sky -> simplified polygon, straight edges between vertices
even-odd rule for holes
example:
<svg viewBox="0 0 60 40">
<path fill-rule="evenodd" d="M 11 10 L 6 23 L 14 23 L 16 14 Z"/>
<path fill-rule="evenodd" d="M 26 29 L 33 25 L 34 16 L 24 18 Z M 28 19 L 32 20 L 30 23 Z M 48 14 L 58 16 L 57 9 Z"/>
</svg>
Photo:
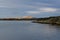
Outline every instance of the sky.
<svg viewBox="0 0 60 40">
<path fill-rule="evenodd" d="M 28 16 L 39 17 L 43 17 L 56 16 L 60 16 L 60 0 L 0 0 L 0 18 L 11 17 L 17 17 Z"/>
</svg>

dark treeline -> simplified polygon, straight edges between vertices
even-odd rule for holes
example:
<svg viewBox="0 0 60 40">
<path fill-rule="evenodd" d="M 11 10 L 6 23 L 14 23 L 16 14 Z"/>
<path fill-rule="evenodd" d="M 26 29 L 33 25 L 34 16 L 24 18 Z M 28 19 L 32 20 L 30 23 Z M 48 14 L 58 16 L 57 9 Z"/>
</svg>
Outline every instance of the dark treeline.
<svg viewBox="0 0 60 40">
<path fill-rule="evenodd" d="M 22 21 L 31 21 L 39 23 L 44 23 L 55 24 L 59 24 L 60 26 L 60 16 L 53 16 L 55 17 L 51 17 L 39 18 L 0 18 L 0 20 L 4 20 L 13 21 L 11 20 L 15 21 L 13 20 Z"/>
<path fill-rule="evenodd" d="M 41 18 L 36 18 L 38 19 L 32 22 L 43 23 L 55 24 L 59 24 L 60 26 L 60 16 L 53 16 L 55 17 L 51 17 Z"/>
<path fill-rule="evenodd" d="M 50 18 L 0 18 L 0 20 L 43 20 L 48 19 Z"/>
</svg>

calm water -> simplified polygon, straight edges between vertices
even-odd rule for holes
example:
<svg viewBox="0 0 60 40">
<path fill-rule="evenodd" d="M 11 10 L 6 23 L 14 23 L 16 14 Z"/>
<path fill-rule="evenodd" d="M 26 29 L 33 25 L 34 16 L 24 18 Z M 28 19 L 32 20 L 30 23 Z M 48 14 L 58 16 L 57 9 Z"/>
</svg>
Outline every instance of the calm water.
<svg viewBox="0 0 60 40">
<path fill-rule="evenodd" d="M 0 21 L 0 40 L 60 40 L 60 26 L 53 25 L 45 24 L 41 24 L 28 22 L 24 22 L 14 21 Z"/>
</svg>

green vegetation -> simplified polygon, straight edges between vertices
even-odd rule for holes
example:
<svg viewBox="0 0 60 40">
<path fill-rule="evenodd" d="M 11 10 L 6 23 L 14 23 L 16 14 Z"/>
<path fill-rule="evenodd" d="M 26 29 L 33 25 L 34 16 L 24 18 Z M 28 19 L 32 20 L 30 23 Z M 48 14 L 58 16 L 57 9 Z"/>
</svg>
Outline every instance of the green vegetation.
<svg viewBox="0 0 60 40">
<path fill-rule="evenodd" d="M 52 24 L 56 24 L 60 25 L 60 16 L 55 16 L 57 17 L 53 17 L 43 18 L 39 18 L 36 20 L 32 22 L 43 23 Z"/>
</svg>

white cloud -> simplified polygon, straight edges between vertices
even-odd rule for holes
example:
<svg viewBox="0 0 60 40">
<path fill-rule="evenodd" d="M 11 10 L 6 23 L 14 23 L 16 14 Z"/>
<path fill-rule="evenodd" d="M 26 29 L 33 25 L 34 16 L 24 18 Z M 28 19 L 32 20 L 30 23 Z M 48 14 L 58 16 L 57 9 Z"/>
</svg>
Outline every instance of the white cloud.
<svg viewBox="0 0 60 40">
<path fill-rule="evenodd" d="M 55 8 L 39 8 L 41 9 L 37 9 L 41 12 L 54 12 L 58 10 Z"/>
<path fill-rule="evenodd" d="M 28 11 L 25 13 L 32 14 L 39 14 L 41 12 L 37 11 Z"/>
<path fill-rule="evenodd" d="M 25 13 L 32 14 L 37 14 L 47 12 L 48 13 L 57 12 L 59 10 L 55 8 L 38 8 L 37 11 L 28 11 Z"/>
</svg>

